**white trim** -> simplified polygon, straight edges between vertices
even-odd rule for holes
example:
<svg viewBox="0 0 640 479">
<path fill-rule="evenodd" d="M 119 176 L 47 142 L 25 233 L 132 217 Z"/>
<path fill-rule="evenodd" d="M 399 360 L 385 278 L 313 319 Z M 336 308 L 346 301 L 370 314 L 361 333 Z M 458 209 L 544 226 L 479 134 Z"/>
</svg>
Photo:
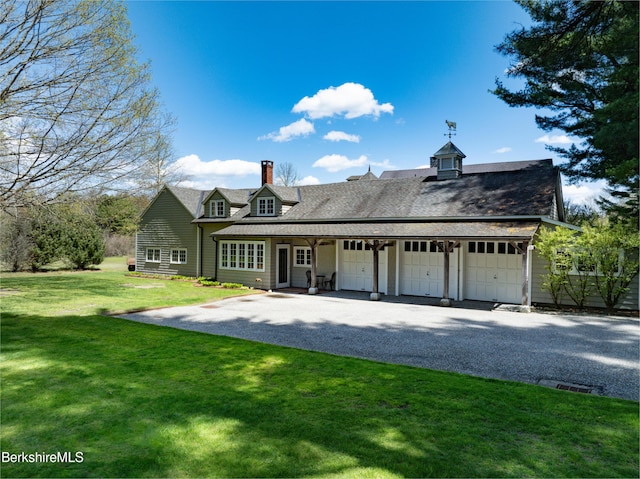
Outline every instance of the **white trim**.
<svg viewBox="0 0 640 479">
<path fill-rule="evenodd" d="M 172 248 L 170 251 L 170 264 L 187 264 L 187 248 Z M 174 252 L 177 253 L 177 260 L 174 260 Z M 184 252 L 184 260 L 181 259 L 182 254 L 180 253 Z"/>
<path fill-rule="evenodd" d="M 161 248 L 151 247 L 146 247 L 145 252 L 145 262 L 154 263 L 161 263 L 161 258 L 162 252 Z M 149 252 L 153 250 L 152 259 L 149 259 Z M 155 251 L 159 252 L 158 253 L 157 260 L 156 258 Z"/>
<path fill-rule="evenodd" d="M 217 218 L 226 217 L 225 212 L 225 200 L 221 199 L 217 199 L 215 200 L 210 200 L 209 206 L 210 206 L 209 216 L 212 217 Z M 222 205 L 223 214 L 221 216 L 218 211 L 219 204 L 223 204 Z"/>
<path fill-rule="evenodd" d="M 256 198 L 256 216 L 275 216 L 275 205 L 276 207 L 275 196 L 269 197 L 260 197 Z M 264 212 L 261 213 L 261 202 L 264 202 L 265 207 L 264 208 Z M 271 203 L 271 212 L 269 207 L 269 203 Z"/>
<path fill-rule="evenodd" d="M 291 283 L 291 271 L 290 266 L 291 262 L 290 245 L 288 244 L 276 244 L 276 257 L 275 280 L 276 288 L 285 288 L 290 287 Z M 280 282 L 279 283 L 280 260 L 280 251 L 283 250 L 287 252 L 286 257 L 286 281 Z"/>
<path fill-rule="evenodd" d="M 219 246 L 220 250 L 218 267 L 222 270 L 252 271 L 265 272 L 265 256 L 266 250 L 265 245 L 265 241 L 249 241 L 227 240 L 219 240 Z"/>
<path fill-rule="evenodd" d="M 533 276 L 532 272 L 533 264 L 533 252 L 535 249 L 535 245 L 529 244 L 527 248 L 527 271 L 528 281 L 527 306 L 532 306 L 532 280 Z"/>
<path fill-rule="evenodd" d="M 311 268 L 311 248 L 306 246 L 293 246 L 293 267 L 298 267 Z M 304 263 L 299 265 L 298 261 L 298 251 L 304 251 Z"/>
</svg>

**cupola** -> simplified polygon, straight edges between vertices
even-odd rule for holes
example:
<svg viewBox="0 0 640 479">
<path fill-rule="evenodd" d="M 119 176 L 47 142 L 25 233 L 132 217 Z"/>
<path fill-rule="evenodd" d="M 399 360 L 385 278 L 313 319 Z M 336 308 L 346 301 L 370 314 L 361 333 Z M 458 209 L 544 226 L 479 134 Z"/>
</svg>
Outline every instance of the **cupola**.
<svg viewBox="0 0 640 479">
<path fill-rule="evenodd" d="M 450 140 L 449 142 L 437 151 L 431 158 L 431 167 L 437 167 L 437 180 L 453 179 L 462 175 L 462 160 L 467 156 L 456 147 Z"/>
</svg>

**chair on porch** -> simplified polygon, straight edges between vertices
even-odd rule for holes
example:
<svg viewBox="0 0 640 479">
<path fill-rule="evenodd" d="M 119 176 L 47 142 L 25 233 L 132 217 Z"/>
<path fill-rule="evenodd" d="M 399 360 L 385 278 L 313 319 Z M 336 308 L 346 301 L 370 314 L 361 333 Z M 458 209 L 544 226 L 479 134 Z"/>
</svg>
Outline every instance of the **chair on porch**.
<svg viewBox="0 0 640 479">
<path fill-rule="evenodd" d="M 311 271 L 309 270 L 306 271 L 307 283 L 307 288 L 310 288 L 311 284 Z"/>
<path fill-rule="evenodd" d="M 335 289 L 335 276 L 336 274 L 337 273 L 333 272 L 329 279 L 324 281 L 323 284 L 323 285 L 326 290 L 327 286 L 328 286 L 330 291 Z"/>
</svg>

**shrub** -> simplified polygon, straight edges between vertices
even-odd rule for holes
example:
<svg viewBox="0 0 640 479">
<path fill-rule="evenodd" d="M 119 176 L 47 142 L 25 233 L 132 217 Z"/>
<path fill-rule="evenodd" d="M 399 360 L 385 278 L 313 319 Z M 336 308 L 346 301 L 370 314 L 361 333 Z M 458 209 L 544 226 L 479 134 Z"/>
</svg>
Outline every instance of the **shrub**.
<svg viewBox="0 0 640 479">
<path fill-rule="evenodd" d="M 78 214 L 74 214 L 69 217 L 63 222 L 61 235 L 63 239 L 61 246 L 62 248 L 62 256 L 69 261 L 75 268 L 84 270 L 90 265 L 98 265 L 104 260 L 105 246 L 104 238 L 100 229 L 90 217 Z"/>
</svg>

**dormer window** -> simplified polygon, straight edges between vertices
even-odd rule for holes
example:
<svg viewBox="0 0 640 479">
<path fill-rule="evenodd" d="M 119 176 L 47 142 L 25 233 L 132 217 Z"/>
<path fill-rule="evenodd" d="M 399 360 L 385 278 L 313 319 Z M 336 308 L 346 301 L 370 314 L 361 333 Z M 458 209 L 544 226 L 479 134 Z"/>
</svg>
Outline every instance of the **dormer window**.
<svg viewBox="0 0 640 479">
<path fill-rule="evenodd" d="M 223 200 L 212 200 L 210 203 L 210 216 L 213 217 L 225 217 L 225 201 Z"/>
<path fill-rule="evenodd" d="M 275 216 L 275 197 L 261 197 L 257 199 L 257 216 Z"/>
<path fill-rule="evenodd" d="M 452 170 L 456 168 L 454 158 L 441 158 L 440 161 L 440 169 L 443 170 Z"/>
</svg>

